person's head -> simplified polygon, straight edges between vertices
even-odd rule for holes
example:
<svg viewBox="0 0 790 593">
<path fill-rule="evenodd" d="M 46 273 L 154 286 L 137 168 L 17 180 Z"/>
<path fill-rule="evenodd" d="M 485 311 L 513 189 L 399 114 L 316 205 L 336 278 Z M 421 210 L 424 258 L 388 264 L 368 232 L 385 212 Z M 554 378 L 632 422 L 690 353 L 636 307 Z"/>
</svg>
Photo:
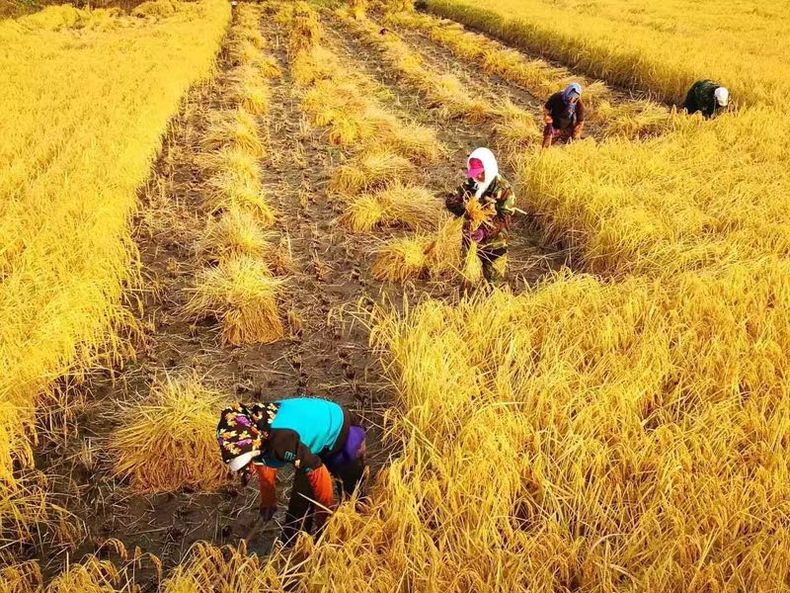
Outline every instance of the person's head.
<svg viewBox="0 0 790 593">
<path fill-rule="evenodd" d="M 581 86 L 577 83 L 570 83 L 563 91 L 563 98 L 566 103 L 570 105 L 575 105 L 579 100 L 581 96 L 582 90 Z"/>
<path fill-rule="evenodd" d="M 216 435 L 223 461 L 231 471 L 237 472 L 242 470 L 262 452 L 263 444 L 269 436 L 269 426 L 277 412 L 279 406 L 275 404 L 254 404 L 249 406 L 238 402 L 236 405 L 223 409 L 217 426 Z"/>
<path fill-rule="evenodd" d="M 716 103 L 717 108 L 723 109 L 728 107 L 729 103 L 729 92 L 727 88 L 723 87 L 717 87 L 714 92 L 714 96 Z"/>
<path fill-rule="evenodd" d="M 495 157 L 491 150 L 485 147 L 481 147 L 474 150 L 469 156 L 467 160 L 467 177 L 473 180 L 478 189 L 478 193 L 482 194 L 490 185 L 493 180 L 498 176 L 498 165 Z"/>
</svg>

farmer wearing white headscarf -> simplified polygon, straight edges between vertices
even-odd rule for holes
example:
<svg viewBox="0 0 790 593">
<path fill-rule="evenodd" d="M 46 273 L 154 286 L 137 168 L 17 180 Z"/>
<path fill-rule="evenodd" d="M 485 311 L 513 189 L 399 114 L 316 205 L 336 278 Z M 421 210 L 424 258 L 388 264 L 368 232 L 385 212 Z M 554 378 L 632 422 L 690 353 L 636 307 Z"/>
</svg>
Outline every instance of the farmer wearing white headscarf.
<svg viewBox="0 0 790 593">
<path fill-rule="evenodd" d="M 447 197 L 446 206 L 454 215 L 464 217 L 463 249 L 468 249 L 472 242 L 477 243 L 478 253 L 482 263 L 484 276 L 492 284 L 501 284 L 504 280 L 508 242 L 508 232 L 515 205 L 515 196 L 509 182 L 500 174 L 495 156 L 488 148 L 481 147 L 474 150 L 467 159 L 467 179 L 456 191 Z M 482 209 L 486 210 L 489 214 L 477 228 L 472 228 L 468 205 L 471 200 L 477 201 Z"/>
<path fill-rule="evenodd" d="M 694 83 L 688 92 L 685 100 L 682 106 L 690 115 L 698 112 L 702 113 L 703 117 L 707 119 L 713 118 L 722 111 L 727 109 L 729 105 L 729 93 L 728 89 L 711 80 L 701 80 Z"/>
<path fill-rule="evenodd" d="M 581 99 L 582 89 L 578 83 L 571 83 L 563 90 L 551 95 L 544 105 L 544 120 L 545 124 L 544 131 L 543 147 L 548 148 L 554 141 L 559 140 L 571 141 L 580 137 L 583 128 L 585 116 L 585 107 Z"/>
</svg>

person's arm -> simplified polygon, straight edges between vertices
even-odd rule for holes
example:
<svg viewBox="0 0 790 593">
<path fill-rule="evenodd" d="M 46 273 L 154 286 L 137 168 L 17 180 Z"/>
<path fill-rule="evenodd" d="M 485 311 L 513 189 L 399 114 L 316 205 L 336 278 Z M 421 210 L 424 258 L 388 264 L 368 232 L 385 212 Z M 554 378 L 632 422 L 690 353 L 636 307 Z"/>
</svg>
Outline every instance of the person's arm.
<svg viewBox="0 0 790 593">
<path fill-rule="evenodd" d="M 281 461 L 293 464 L 297 471 L 304 471 L 311 485 L 316 502 L 323 507 L 330 508 L 334 502 L 334 491 L 331 476 L 319 457 L 311 452 L 300 440 L 298 433 L 292 430 L 284 429 L 275 429 L 270 436 L 268 449 L 274 458 Z"/>
<path fill-rule="evenodd" d="M 467 182 L 458 187 L 455 192 L 448 195 L 445 201 L 445 205 L 450 212 L 456 216 L 464 216 L 466 212 L 465 204 L 466 200 L 470 194 L 470 190 Z"/>
<path fill-rule="evenodd" d="M 260 501 L 259 500 L 260 514 L 266 520 L 270 520 L 274 514 L 277 506 L 276 483 L 277 469 L 261 464 L 254 464 L 255 469 L 259 479 Z"/>
</svg>

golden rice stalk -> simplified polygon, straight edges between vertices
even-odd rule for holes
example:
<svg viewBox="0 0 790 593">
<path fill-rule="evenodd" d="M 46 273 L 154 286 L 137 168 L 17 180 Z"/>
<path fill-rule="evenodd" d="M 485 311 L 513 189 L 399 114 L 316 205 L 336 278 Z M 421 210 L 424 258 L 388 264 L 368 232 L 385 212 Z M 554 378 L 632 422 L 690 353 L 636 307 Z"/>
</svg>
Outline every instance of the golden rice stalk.
<svg viewBox="0 0 790 593">
<path fill-rule="evenodd" d="M 114 459 L 114 475 L 128 478 L 130 489 L 148 493 L 177 491 L 184 488 L 213 491 L 228 483 L 229 474 L 220 457 L 214 434 L 218 411 L 227 403 L 227 398 L 217 391 L 204 385 L 195 374 L 179 377 L 165 377 L 154 382 L 147 398 L 124 407 L 119 415 L 124 422 L 113 435 L 110 444 Z"/>
<path fill-rule="evenodd" d="M 264 146 L 258 132 L 258 127 L 253 117 L 242 109 L 210 112 L 207 118 L 208 122 L 206 133 L 201 143 L 201 147 L 206 151 L 217 150 L 228 147 L 235 147 L 246 151 L 250 154 L 259 158 L 264 156 L 265 152 Z"/>
<path fill-rule="evenodd" d="M 290 570 L 281 566 L 279 571 L 276 563 L 263 560 L 256 554 L 249 554 L 243 545 L 236 547 L 227 546 L 220 548 L 205 542 L 198 542 L 190 549 L 187 559 L 176 567 L 172 575 L 168 577 L 162 585 L 162 593 L 203 593 L 212 592 L 223 593 L 240 592 L 261 593 L 285 589 L 290 590 L 292 586 L 287 586 L 291 581 Z"/>
<path fill-rule="evenodd" d="M 359 155 L 346 164 L 338 168 L 330 184 L 330 190 L 346 195 L 385 186 L 396 181 L 401 181 L 413 175 L 414 167 L 408 160 L 401 156 L 385 151 Z"/>
<path fill-rule="evenodd" d="M 530 113 L 522 109 L 508 100 L 503 102 L 498 108 L 499 120 L 494 126 L 498 146 L 506 152 L 514 152 L 522 150 L 540 140 L 542 135 L 534 116 Z"/>
<path fill-rule="evenodd" d="M 79 564 L 70 566 L 66 571 L 54 578 L 46 588 L 46 593 L 114 593 L 122 578 L 121 572 L 116 568 L 112 562 L 105 560 L 99 560 L 95 555 L 90 555 Z"/>
<path fill-rule="evenodd" d="M 251 182 L 260 184 L 260 161 L 255 157 L 243 150 L 235 147 L 227 147 L 215 152 L 200 153 L 196 158 L 196 164 L 205 172 L 203 177 L 207 178 L 220 172 L 231 171 L 243 178 L 247 179 Z"/>
<path fill-rule="evenodd" d="M 435 277 L 442 275 L 456 274 L 461 266 L 461 252 L 463 219 L 458 217 L 450 217 L 440 227 L 434 238 L 431 242 L 427 251 L 431 275 Z"/>
<path fill-rule="evenodd" d="M 377 250 L 377 258 L 370 270 L 374 278 L 383 281 L 397 281 L 401 282 L 419 277 L 427 271 L 427 260 L 426 251 L 429 245 L 428 239 L 419 236 L 394 239 Z"/>
<path fill-rule="evenodd" d="M 265 259 L 273 273 L 279 276 L 283 276 L 293 272 L 296 268 L 296 263 L 293 255 L 289 236 L 282 236 L 276 247 L 272 247 L 266 254 Z"/>
<path fill-rule="evenodd" d="M 340 217 L 339 222 L 354 231 L 359 232 L 366 232 L 371 230 L 380 224 L 385 219 L 386 209 L 379 199 L 374 195 L 368 195 L 355 199 L 349 206 L 346 212 Z"/>
<path fill-rule="evenodd" d="M 465 283 L 469 285 L 477 285 L 483 280 L 483 269 L 481 260 L 478 254 L 478 246 L 476 242 L 472 242 L 467 250 L 463 268 L 461 273 Z"/>
<path fill-rule="evenodd" d="M 217 261 L 236 255 L 244 255 L 254 258 L 261 258 L 267 253 L 271 251 L 271 246 L 267 241 L 256 217 L 247 210 L 233 206 L 223 212 L 218 220 L 209 218 L 205 231 L 198 241 L 197 252 L 204 260 Z"/>
<path fill-rule="evenodd" d="M 29 593 L 38 592 L 43 589 L 43 579 L 38 561 L 29 561 L 23 563 L 11 565 L 0 569 L 0 593 Z"/>
<path fill-rule="evenodd" d="M 236 256 L 223 261 L 215 268 L 208 268 L 199 273 L 189 301 L 185 307 L 185 314 L 194 319 L 216 318 L 222 325 L 222 338 L 224 343 L 235 345 L 255 343 L 271 343 L 283 338 L 284 331 L 277 307 L 277 294 L 282 282 L 273 278 L 263 262 L 246 256 Z"/>
<path fill-rule="evenodd" d="M 470 230 L 475 231 L 483 224 L 494 216 L 496 212 L 494 207 L 492 204 L 484 206 L 479 200 L 472 196 L 466 202 L 465 208 L 467 217 L 469 221 Z"/>
<path fill-rule="evenodd" d="M 234 208 L 242 210 L 246 209 L 254 215 L 259 224 L 268 227 L 273 225 L 275 216 L 273 211 L 264 197 L 260 182 L 252 180 L 243 173 L 228 170 L 215 175 L 208 180 L 204 187 L 204 196 L 206 207 L 213 213 L 220 213 Z"/>
</svg>

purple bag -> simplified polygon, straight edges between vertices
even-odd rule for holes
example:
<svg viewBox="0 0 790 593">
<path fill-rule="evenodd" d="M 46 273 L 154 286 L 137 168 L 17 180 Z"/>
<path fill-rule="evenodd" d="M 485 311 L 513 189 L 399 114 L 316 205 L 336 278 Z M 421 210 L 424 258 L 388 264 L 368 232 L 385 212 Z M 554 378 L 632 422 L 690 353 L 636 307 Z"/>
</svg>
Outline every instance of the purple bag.
<svg viewBox="0 0 790 593">
<path fill-rule="evenodd" d="M 326 464 L 330 471 L 334 468 L 343 466 L 351 463 L 359 457 L 360 450 L 365 442 L 366 434 L 364 428 L 354 425 L 350 425 L 347 437 L 341 450 L 327 459 Z"/>
</svg>

